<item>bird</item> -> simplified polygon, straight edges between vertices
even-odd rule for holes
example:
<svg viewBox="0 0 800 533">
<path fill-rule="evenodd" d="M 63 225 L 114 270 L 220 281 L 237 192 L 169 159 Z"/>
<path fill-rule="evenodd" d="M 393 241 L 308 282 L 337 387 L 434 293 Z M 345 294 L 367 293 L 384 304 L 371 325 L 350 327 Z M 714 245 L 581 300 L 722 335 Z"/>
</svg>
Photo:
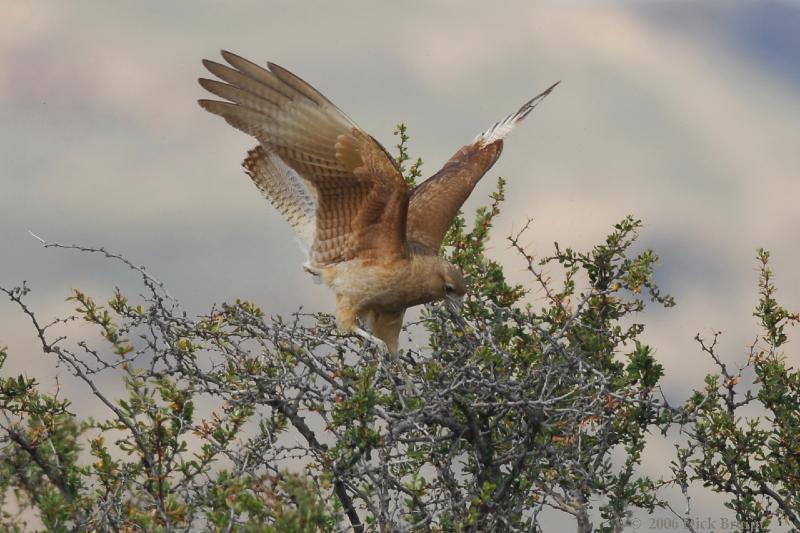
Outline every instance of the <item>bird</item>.
<svg viewBox="0 0 800 533">
<path fill-rule="evenodd" d="M 303 268 L 334 291 L 336 326 L 345 333 L 356 334 L 391 354 L 397 354 L 404 313 L 409 307 L 444 299 L 451 308 L 459 309 L 467 288 L 462 272 L 440 255 L 440 247 L 451 222 L 482 176 L 494 165 L 501 153 L 505 136 L 558 85 L 558 81 L 458 150 L 439 171 L 413 189 L 405 180 L 397 162 L 386 149 L 320 92 L 287 69 L 269 61 L 264 68 L 229 51 L 220 52 L 226 64 L 205 59 L 202 65 L 218 79 L 198 78 L 200 86 L 222 100 L 200 99 L 198 105 L 258 140 L 258 145 L 249 151 L 242 164 L 250 179 L 289 223 L 307 254 Z"/>
</svg>

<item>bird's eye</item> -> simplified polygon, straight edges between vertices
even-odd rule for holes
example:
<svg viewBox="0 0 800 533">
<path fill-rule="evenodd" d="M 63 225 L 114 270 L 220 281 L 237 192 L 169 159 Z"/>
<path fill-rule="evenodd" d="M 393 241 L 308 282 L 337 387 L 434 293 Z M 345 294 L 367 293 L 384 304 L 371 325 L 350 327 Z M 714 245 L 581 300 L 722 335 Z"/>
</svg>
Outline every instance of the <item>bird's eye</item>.
<svg viewBox="0 0 800 533">
<path fill-rule="evenodd" d="M 449 284 L 447 284 L 446 283 L 445 288 L 446 293 L 451 293 L 455 290 L 453 286 Z"/>
</svg>

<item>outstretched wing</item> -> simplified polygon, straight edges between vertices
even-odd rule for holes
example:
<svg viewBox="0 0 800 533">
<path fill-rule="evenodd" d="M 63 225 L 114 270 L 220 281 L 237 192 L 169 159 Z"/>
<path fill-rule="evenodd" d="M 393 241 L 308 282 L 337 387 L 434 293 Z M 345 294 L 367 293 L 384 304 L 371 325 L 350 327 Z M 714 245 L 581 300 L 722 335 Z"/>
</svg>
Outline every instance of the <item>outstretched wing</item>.
<svg viewBox="0 0 800 533">
<path fill-rule="evenodd" d="M 289 223 L 308 251 L 312 247 L 315 239 L 315 218 L 317 203 L 314 189 L 306 183 L 296 171 L 284 163 L 278 155 L 267 151 L 263 146 L 259 145 L 249 151 L 247 156 L 242 165 L 250 178 L 262 193 L 284 217 Z"/>
<path fill-rule="evenodd" d="M 476 137 L 472 143 L 463 147 L 435 174 L 414 189 L 410 201 L 408 217 L 408 241 L 417 253 L 437 254 L 443 239 L 453 219 L 477 183 L 499 158 L 503 145 L 503 138 L 523 119 L 555 88 L 558 82 L 543 92 L 524 104 L 521 108 Z"/>
<path fill-rule="evenodd" d="M 313 238 L 309 257 L 311 266 L 319 267 L 355 258 L 405 256 L 406 217 L 410 192 L 394 162 L 383 147 L 312 86 L 280 66 L 270 63 L 266 69 L 224 50 L 222 54 L 228 65 L 207 60 L 203 62 L 207 69 L 221 80 L 199 79 L 205 89 L 228 101 L 200 100 L 200 105 L 210 112 L 221 116 L 231 125 L 255 137 L 260 141 L 263 151 L 245 161 L 249 173 L 256 183 L 276 204 L 306 202 L 301 189 L 304 185 L 315 203 L 312 232 L 301 229 Z M 311 223 L 306 205 L 299 205 L 298 226 L 290 220 L 295 229 Z M 288 185 L 295 193 L 277 193 L 274 183 Z M 293 208 L 278 206 L 286 216 Z M 265 181 L 259 182 L 256 176 L 269 176 Z"/>
</svg>

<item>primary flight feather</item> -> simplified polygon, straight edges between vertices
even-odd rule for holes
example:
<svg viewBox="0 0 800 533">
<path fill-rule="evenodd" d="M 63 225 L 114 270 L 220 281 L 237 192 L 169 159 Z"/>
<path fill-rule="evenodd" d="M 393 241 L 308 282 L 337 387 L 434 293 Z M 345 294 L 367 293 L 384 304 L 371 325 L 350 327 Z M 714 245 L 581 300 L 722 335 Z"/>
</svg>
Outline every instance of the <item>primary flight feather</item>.
<svg viewBox="0 0 800 533">
<path fill-rule="evenodd" d="M 200 99 L 200 106 L 260 141 L 243 162 L 246 172 L 268 200 L 281 212 L 308 250 L 306 270 L 319 277 L 336 293 L 336 322 L 342 330 L 359 334 L 396 353 L 405 309 L 442 298 L 457 305 L 467 291 L 460 271 L 437 254 L 446 231 L 471 191 L 501 154 L 504 136 L 554 88 L 555 84 L 456 152 L 441 170 L 412 190 L 406 183 L 395 161 L 382 146 L 318 91 L 288 70 L 269 62 L 266 69 L 227 51 L 221 53 L 227 65 L 204 59 L 203 64 L 218 80 L 200 78 L 199 83 L 207 90 L 226 101 Z M 364 322 L 369 332 L 360 327 L 359 319 Z"/>
</svg>

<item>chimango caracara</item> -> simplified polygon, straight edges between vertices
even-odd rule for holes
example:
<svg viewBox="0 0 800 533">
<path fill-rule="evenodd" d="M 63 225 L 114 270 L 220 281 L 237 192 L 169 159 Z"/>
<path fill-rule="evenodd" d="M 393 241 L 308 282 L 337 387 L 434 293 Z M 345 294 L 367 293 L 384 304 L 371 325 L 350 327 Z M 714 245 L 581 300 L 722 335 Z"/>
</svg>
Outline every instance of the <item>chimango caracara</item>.
<svg viewBox="0 0 800 533">
<path fill-rule="evenodd" d="M 342 330 L 358 334 L 395 353 L 406 308 L 441 299 L 459 305 L 466 289 L 460 270 L 438 255 L 445 233 L 471 190 L 500 156 L 504 136 L 544 98 L 554 86 L 526 103 L 519 110 L 494 125 L 456 153 L 441 170 L 412 190 L 405 182 L 397 164 L 382 145 L 365 132 L 316 89 L 282 67 L 268 62 L 266 69 L 228 52 L 221 52 L 228 66 L 205 59 L 204 66 L 220 80 L 199 79 L 201 86 L 226 101 L 200 100 L 200 106 L 260 141 L 243 162 L 248 175 L 272 204 L 283 214 L 308 249 L 306 270 L 322 279 L 336 293 L 336 320 Z M 366 325 L 371 334 L 359 327 L 359 319 Z"/>
</svg>

